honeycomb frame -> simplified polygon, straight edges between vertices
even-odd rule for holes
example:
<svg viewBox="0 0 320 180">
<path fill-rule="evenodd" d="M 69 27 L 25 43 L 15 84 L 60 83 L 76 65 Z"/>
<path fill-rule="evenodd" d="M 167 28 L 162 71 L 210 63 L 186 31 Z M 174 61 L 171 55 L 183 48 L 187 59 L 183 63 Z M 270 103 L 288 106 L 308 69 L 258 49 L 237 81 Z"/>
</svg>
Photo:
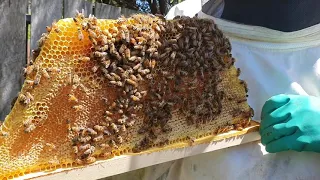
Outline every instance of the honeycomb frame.
<svg viewBox="0 0 320 180">
<path fill-rule="evenodd" d="M 99 20 L 90 15 L 87 19 L 79 12 L 75 18 L 62 19 L 48 27 L 48 33 L 44 33 L 39 42 L 39 48 L 33 51 L 34 61 L 25 68 L 26 79 L 17 101 L 1 127 L 0 148 L 0 178 L 11 178 L 34 172 L 81 165 L 93 162 L 97 159 L 105 159 L 124 154 L 135 154 L 144 153 L 151 149 L 166 149 L 166 146 L 187 142 L 192 145 L 195 140 L 236 129 L 241 130 L 249 125 L 253 112 L 247 102 L 247 84 L 238 78 L 241 71 L 234 66 L 234 59 L 230 53 L 231 46 L 229 41 L 211 20 L 182 17 L 167 21 L 160 17 L 137 14 L 128 18 L 122 17 L 117 20 Z"/>
</svg>

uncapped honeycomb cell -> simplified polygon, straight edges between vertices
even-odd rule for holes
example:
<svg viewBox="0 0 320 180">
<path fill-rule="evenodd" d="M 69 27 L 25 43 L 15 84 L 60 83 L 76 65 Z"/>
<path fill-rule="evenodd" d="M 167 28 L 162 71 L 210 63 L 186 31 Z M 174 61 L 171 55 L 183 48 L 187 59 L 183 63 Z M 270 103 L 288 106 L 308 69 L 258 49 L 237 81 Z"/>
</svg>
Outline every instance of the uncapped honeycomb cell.
<svg viewBox="0 0 320 180">
<path fill-rule="evenodd" d="M 85 19 L 81 13 L 73 19 L 63 19 L 52 25 L 51 30 L 39 39 L 39 48 L 33 51 L 34 61 L 25 68 L 26 80 L 13 109 L 1 127 L 0 148 L 0 178 L 16 177 L 33 172 L 78 166 L 94 162 L 98 159 L 106 159 L 123 154 L 149 152 L 153 150 L 177 147 L 179 143 L 193 144 L 196 139 L 212 136 L 235 129 L 239 131 L 248 125 L 253 112 L 247 103 L 247 90 L 246 82 L 239 79 L 241 71 L 234 66 L 235 59 L 230 54 L 231 46 L 228 40 L 211 20 L 183 17 L 168 21 L 152 15 L 134 15 L 128 18 L 122 17 L 116 20 L 98 20 L 93 15 Z"/>
</svg>

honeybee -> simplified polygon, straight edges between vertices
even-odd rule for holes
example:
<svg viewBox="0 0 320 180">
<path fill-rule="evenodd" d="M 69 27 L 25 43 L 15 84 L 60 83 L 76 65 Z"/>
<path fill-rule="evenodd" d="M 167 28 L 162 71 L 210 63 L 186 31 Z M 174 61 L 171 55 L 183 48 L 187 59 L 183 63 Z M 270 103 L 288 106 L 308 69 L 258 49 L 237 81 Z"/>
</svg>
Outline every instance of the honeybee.
<svg viewBox="0 0 320 180">
<path fill-rule="evenodd" d="M 116 102 L 112 102 L 111 107 L 110 105 L 110 109 L 112 109 L 116 108 L 117 104 Z"/>
<path fill-rule="evenodd" d="M 149 69 L 142 69 L 144 70 L 140 69 L 137 71 L 143 75 L 145 75 L 151 72 L 150 71 Z"/>
<path fill-rule="evenodd" d="M 78 146 L 73 146 L 72 148 L 74 153 L 77 154 L 78 152 Z"/>
<path fill-rule="evenodd" d="M 123 114 L 124 113 L 122 109 L 119 109 L 118 112 L 119 114 Z M 121 104 L 120 106 L 122 106 Z"/>
<path fill-rule="evenodd" d="M 77 9 L 76 12 L 76 18 L 84 19 L 85 18 L 84 15 L 84 9 L 82 9 L 81 14 Z"/>
<path fill-rule="evenodd" d="M 50 76 L 46 70 L 46 69 L 43 68 L 41 71 L 41 72 L 45 78 L 50 79 Z"/>
<path fill-rule="evenodd" d="M 133 68 L 133 70 L 137 70 L 141 67 L 141 63 L 136 64 L 138 65 L 133 66 L 132 70 Z"/>
<path fill-rule="evenodd" d="M 57 33 L 61 32 L 56 23 L 56 20 L 54 20 L 51 26 L 53 30 Z"/>
<path fill-rule="evenodd" d="M 33 61 L 37 58 L 39 54 L 41 49 L 38 47 L 37 49 L 33 49 L 32 52 L 32 59 Z"/>
<path fill-rule="evenodd" d="M 138 96 L 132 95 L 130 96 L 133 101 L 140 101 L 140 98 L 136 97 Z"/>
<path fill-rule="evenodd" d="M 121 77 L 115 73 L 110 73 L 110 75 L 112 75 L 116 81 L 120 81 L 121 79 Z"/>
<path fill-rule="evenodd" d="M 30 92 L 26 92 L 26 98 L 30 100 L 31 101 L 35 100 L 34 99 L 34 98 L 31 94 Z"/>
<path fill-rule="evenodd" d="M 56 149 L 56 146 L 55 145 L 50 143 L 47 143 L 44 145 L 48 146 L 52 151 L 52 149 Z"/>
<path fill-rule="evenodd" d="M 153 53 L 157 51 L 157 48 L 152 47 L 148 49 L 145 51 L 148 53 Z"/>
<path fill-rule="evenodd" d="M 77 140 L 79 140 L 79 142 L 84 143 L 89 142 L 91 140 L 91 136 L 84 136 L 86 137 L 81 137 Z"/>
<path fill-rule="evenodd" d="M 139 31 L 139 36 L 145 38 L 146 39 L 150 39 L 150 34 L 144 31 Z"/>
<path fill-rule="evenodd" d="M 237 68 L 236 76 L 237 75 L 239 77 L 241 73 L 241 72 L 240 68 Z"/>
<path fill-rule="evenodd" d="M 119 122 L 117 123 L 124 124 L 126 122 L 126 118 L 121 118 L 117 120 Z"/>
<path fill-rule="evenodd" d="M 89 36 L 92 38 L 97 38 L 97 37 L 96 33 L 92 30 L 90 29 L 88 29 Z"/>
<path fill-rule="evenodd" d="M 112 123 L 111 122 L 111 127 L 117 134 L 119 131 L 119 130 L 116 124 Z"/>
<path fill-rule="evenodd" d="M 103 132 L 104 130 L 104 126 L 96 125 L 95 124 L 94 129 L 100 132 Z"/>
<path fill-rule="evenodd" d="M 86 129 L 89 134 L 92 135 L 97 135 L 97 132 L 91 128 L 88 128 Z"/>
<path fill-rule="evenodd" d="M 126 127 L 123 123 L 123 126 L 122 124 L 120 128 L 121 132 L 126 132 Z"/>
<path fill-rule="evenodd" d="M 50 26 L 46 26 L 46 29 L 48 33 L 50 33 L 52 29 L 52 27 Z"/>
<path fill-rule="evenodd" d="M 73 17 L 73 22 L 74 20 L 75 24 L 78 24 L 79 20 L 78 22 L 77 18 Z"/>
<path fill-rule="evenodd" d="M 94 142 L 96 142 L 100 141 L 104 139 L 103 135 L 102 134 L 98 136 L 93 139 Z"/>
<path fill-rule="evenodd" d="M 78 26 L 77 32 L 78 30 L 78 38 L 81 42 L 84 38 L 84 36 L 80 28 Z"/>
<path fill-rule="evenodd" d="M 118 147 L 115 141 L 114 140 L 110 140 L 110 142 L 111 146 L 117 149 L 118 149 Z"/>
<path fill-rule="evenodd" d="M 84 150 L 84 155 L 89 155 L 94 153 L 95 149 L 95 147 L 94 146 L 90 146 L 90 148 L 85 151 Z M 89 143 L 89 145 L 90 145 L 90 144 Z"/>
<path fill-rule="evenodd" d="M 45 33 L 43 33 L 40 38 L 37 42 L 39 47 L 42 47 L 46 41 L 47 37 L 47 34 Z"/>
<path fill-rule="evenodd" d="M 61 71 L 61 69 L 57 67 L 53 67 L 51 68 L 47 68 L 47 72 L 60 73 Z"/>
<path fill-rule="evenodd" d="M 119 53 L 124 53 L 125 49 L 127 49 L 126 45 L 124 44 L 123 43 L 119 49 Z"/>
<path fill-rule="evenodd" d="M 75 160 L 75 163 L 79 165 L 83 164 L 83 161 L 78 158 Z"/>
<path fill-rule="evenodd" d="M 78 99 L 72 94 L 68 94 L 69 100 L 68 98 L 69 101 L 78 102 Z"/>
<path fill-rule="evenodd" d="M 152 28 L 159 32 L 161 32 L 161 29 L 158 24 L 154 23 L 153 25 L 152 23 Z"/>
<path fill-rule="evenodd" d="M 89 91 L 89 89 L 82 84 L 79 84 L 79 86 L 83 92 L 84 91 L 86 93 L 90 92 Z"/>
<path fill-rule="evenodd" d="M 97 65 L 93 66 L 91 70 L 92 70 L 93 73 L 96 73 L 99 67 L 100 66 Z"/>
<path fill-rule="evenodd" d="M 243 130 L 243 126 L 242 128 L 240 124 L 236 124 L 234 125 L 236 130 L 238 131 L 242 131 Z"/>
<path fill-rule="evenodd" d="M 28 75 L 32 73 L 34 69 L 34 65 L 30 65 L 25 68 L 24 69 L 24 74 Z"/>
<path fill-rule="evenodd" d="M 139 86 L 138 85 L 136 82 L 131 79 L 126 79 L 125 81 L 129 84 L 135 87 Z"/>
<path fill-rule="evenodd" d="M 101 63 L 105 66 L 103 67 L 107 69 L 108 68 L 109 68 L 111 62 L 108 58 L 108 60 L 102 60 Z"/>
<path fill-rule="evenodd" d="M 123 83 L 120 81 L 110 81 L 111 84 L 121 87 L 123 87 Z"/>
<path fill-rule="evenodd" d="M 126 35 L 124 30 L 121 30 L 120 32 L 120 36 L 121 40 L 125 40 L 126 39 Z"/>
<path fill-rule="evenodd" d="M 25 80 L 26 84 L 33 86 L 34 85 L 34 81 L 32 80 Z"/>
<path fill-rule="evenodd" d="M 144 80 L 140 74 L 137 74 L 136 76 L 138 79 L 138 81 L 143 81 Z"/>
<path fill-rule="evenodd" d="M 123 142 L 123 138 L 119 135 L 117 135 L 117 142 L 120 144 L 124 143 Z"/>
<path fill-rule="evenodd" d="M 89 37 L 89 38 L 94 45 L 97 45 L 98 44 L 96 40 L 90 36 Z"/>
<path fill-rule="evenodd" d="M 76 105 L 71 107 L 76 110 L 76 112 L 84 109 L 85 108 L 81 105 Z"/>
<path fill-rule="evenodd" d="M 127 21 L 125 17 L 123 15 L 118 18 L 116 23 L 119 24 L 121 24 Z M 126 28 L 124 25 L 123 28 Z M 121 27 L 122 27 L 122 26 L 121 25 Z"/>
<path fill-rule="evenodd" d="M 4 137 L 6 137 L 10 134 L 9 133 L 4 131 L 0 131 L 0 135 Z"/>
<path fill-rule="evenodd" d="M 86 163 L 94 163 L 96 160 L 96 158 L 94 157 L 89 157 L 86 159 Z"/>
<path fill-rule="evenodd" d="M 137 58 L 137 56 L 131 56 L 129 59 L 129 61 L 135 61 Z"/>
<path fill-rule="evenodd" d="M 32 117 L 28 117 L 23 123 L 24 127 L 27 127 L 32 124 L 33 117 L 32 119 Z"/>
<path fill-rule="evenodd" d="M 109 116 L 113 115 L 113 113 L 109 111 L 105 111 L 105 113 L 108 117 Z"/>
<path fill-rule="evenodd" d="M 67 75 L 67 81 L 68 85 L 71 85 L 72 83 L 72 74 L 69 72 Z"/>
<path fill-rule="evenodd" d="M 138 81 L 137 77 L 135 75 L 131 74 L 130 77 L 131 80 L 136 82 L 137 81 Z"/>
<path fill-rule="evenodd" d="M 176 51 L 173 51 L 170 56 L 171 59 L 174 60 L 176 56 Z"/>
<path fill-rule="evenodd" d="M 110 28 L 111 31 L 116 34 L 118 33 L 118 28 L 114 26 L 115 27 Z"/>
<path fill-rule="evenodd" d="M 115 81 L 115 78 L 109 74 L 108 73 L 104 75 L 106 76 L 108 80 L 113 81 Z"/>
<path fill-rule="evenodd" d="M 100 50 L 98 51 L 102 51 L 103 52 L 108 50 L 109 46 L 105 44 L 106 45 L 104 45 L 98 49 Z"/>
<path fill-rule="evenodd" d="M 125 33 L 125 39 L 126 43 L 129 43 L 130 41 L 130 34 L 128 30 L 126 30 Z"/>
<path fill-rule="evenodd" d="M 125 124 L 129 127 L 133 126 L 135 122 L 135 120 L 132 120 L 126 123 L 128 124 Z"/>
<path fill-rule="evenodd" d="M 107 144 L 104 143 L 99 145 L 102 150 L 104 150 L 109 148 L 111 147 Z"/>
<path fill-rule="evenodd" d="M 40 82 L 41 78 L 41 74 L 39 73 L 37 73 L 34 80 L 34 85 L 38 85 Z"/>
<path fill-rule="evenodd" d="M 57 158 L 57 156 L 54 156 L 54 159 L 49 160 L 48 163 L 48 164 L 52 165 L 56 165 L 60 164 L 60 162 Z"/>
<path fill-rule="evenodd" d="M 99 58 L 106 56 L 107 56 L 107 52 L 99 52 L 97 51 L 93 53 L 95 57 L 101 57 Z"/>
<path fill-rule="evenodd" d="M 195 141 L 195 138 L 193 137 L 187 136 L 187 138 L 189 141 L 191 145 L 193 145 Z"/>
<path fill-rule="evenodd" d="M 80 77 L 76 74 L 74 75 L 72 80 L 73 84 L 77 84 L 76 85 L 80 84 Z"/>
<path fill-rule="evenodd" d="M 31 124 L 25 128 L 25 132 L 28 133 L 29 133 L 35 129 L 37 127 L 33 124 Z"/>
<path fill-rule="evenodd" d="M 240 80 L 240 84 L 242 84 L 244 88 L 246 93 L 248 92 L 248 88 L 247 84 L 244 80 Z"/>
<path fill-rule="evenodd" d="M 113 52 L 113 57 L 114 55 L 116 59 L 120 61 L 122 58 L 122 56 L 117 52 Z"/>
<path fill-rule="evenodd" d="M 150 62 L 150 63 L 149 67 L 153 69 L 155 68 L 156 63 L 155 59 L 152 59 Z"/>
<path fill-rule="evenodd" d="M 112 34 L 107 30 L 103 30 L 102 33 L 109 39 L 113 38 L 112 37 Z"/>
<path fill-rule="evenodd" d="M 104 129 L 103 134 L 107 136 L 111 136 L 111 132 L 109 130 L 105 130 Z"/>
<path fill-rule="evenodd" d="M 85 21 L 81 23 L 81 26 L 83 30 L 88 30 L 89 26 L 88 23 L 89 25 L 89 23 Z"/>
<path fill-rule="evenodd" d="M 77 126 L 73 126 L 72 128 L 71 126 L 71 130 L 78 133 L 79 132 L 84 130 L 84 128 L 82 127 Z"/>
<path fill-rule="evenodd" d="M 144 47 L 145 46 L 140 45 L 136 45 L 135 44 L 134 49 L 142 50 Z"/>
</svg>

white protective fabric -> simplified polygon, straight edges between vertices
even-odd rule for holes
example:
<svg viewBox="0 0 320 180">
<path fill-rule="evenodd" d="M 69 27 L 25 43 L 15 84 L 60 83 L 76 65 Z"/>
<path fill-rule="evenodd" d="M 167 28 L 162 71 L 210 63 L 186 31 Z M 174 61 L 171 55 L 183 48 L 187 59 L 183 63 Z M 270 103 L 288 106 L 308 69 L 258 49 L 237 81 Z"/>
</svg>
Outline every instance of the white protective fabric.
<svg viewBox="0 0 320 180">
<path fill-rule="evenodd" d="M 262 107 L 265 101 L 272 96 L 283 93 L 296 94 L 306 94 L 316 96 L 320 96 L 320 24 L 299 31 L 287 33 L 273 30 L 261 27 L 242 25 L 211 17 L 201 12 L 201 7 L 204 3 L 199 0 L 186 0 L 172 8 L 165 18 L 170 19 L 177 15 L 183 15 L 192 17 L 197 13 L 199 18 L 212 18 L 218 26 L 226 35 L 230 39 L 232 46 L 232 53 L 236 60 L 235 66 L 241 68 L 242 72 L 240 78 L 248 82 L 249 94 L 248 102 L 255 111 L 254 119 L 259 120 Z M 309 152 L 293 152 L 291 151 L 273 154 L 265 153 L 264 146 L 259 143 L 252 143 L 203 154 L 163 164 L 145 169 L 145 174 L 144 179 L 149 180 L 158 178 L 161 173 L 165 172 L 165 165 L 170 169 L 165 175 L 167 180 L 199 180 L 246 179 L 277 179 L 281 180 L 288 179 L 320 179 L 320 154 Z"/>
</svg>

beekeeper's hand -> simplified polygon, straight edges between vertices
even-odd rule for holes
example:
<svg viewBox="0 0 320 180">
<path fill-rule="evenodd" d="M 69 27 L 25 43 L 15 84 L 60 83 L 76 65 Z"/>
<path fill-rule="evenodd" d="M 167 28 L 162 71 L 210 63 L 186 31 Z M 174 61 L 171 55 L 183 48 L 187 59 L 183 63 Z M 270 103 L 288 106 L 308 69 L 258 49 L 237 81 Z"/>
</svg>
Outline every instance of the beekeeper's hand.
<svg viewBox="0 0 320 180">
<path fill-rule="evenodd" d="M 281 94 L 272 97 L 266 101 L 262 109 L 261 118 L 261 128 L 260 126 L 261 141 L 266 147 L 266 151 L 272 153 L 290 150 L 299 151 L 309 151 L 320 152 L 320 98 L 311 96 L 293 95 L 287 95 Z"/>
</svg>

